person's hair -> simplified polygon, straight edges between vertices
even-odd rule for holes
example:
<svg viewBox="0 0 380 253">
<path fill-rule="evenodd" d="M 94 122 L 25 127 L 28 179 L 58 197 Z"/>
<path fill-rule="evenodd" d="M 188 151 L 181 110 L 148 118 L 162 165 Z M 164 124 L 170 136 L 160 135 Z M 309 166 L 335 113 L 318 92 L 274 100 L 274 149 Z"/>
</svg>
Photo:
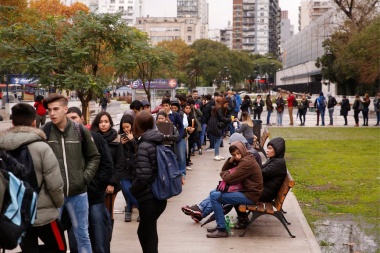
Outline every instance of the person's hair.
<svg viewBox="0 0 380 253">
<path fill-rule="evenodd" d="M 165 104 L 171 105 L 171 102 L 169 98 L 166 98 L 162 99 L 161 105 L 162 103 L 162 105 Z"/>
<path fill-rule="evenodd" d="M 129 123 L 131 126 L 131 130 L 133 127 L 134 119 L 131 115 L 125 114 L 127 115 L 123 115 L 120 121 L 120 126 L 119 124 L 120 130 L 119 128 L 119 133 L 123 133 L 124 132 L 123 128 L 122 124 L 123 126 L 123 123 Z"/>
<path fill-rule="evenodd" d="M 111 115 L 107 112 L 103 111 L 99 113 L 98 113 L 94 119 L 91 125 L 91 126 L 90 130 L 94 132 L 100 132 L 99 125 L 102 115 L 103 117 L 104 115 L 108 117 L 110 123 L 110 127 L 111 129 L 114 125 Z"/>
<path fill-rule="evenodd" d="M 370 98 L 368 93 L 365 93 L 364 98 L 365 101 L 368 101 Z"/>
<path fill-rule="evenodd" d="M 196 93 L 197 93 L 199 92 L 195 89 L 191 92 Z"/>
<path fill-rule="evenodd" d="M 83 117 L 81 116 L 83 115 L 81 111 L 78 107 L 72 107 L 68 108 L 68 110 L 66 114 L 72 113 L 76 113 L 79 117 Z"/>
<path fill-rule="evenodd" d="M 359 94 L 355 94 L 355 98 L 360 98 Z"/>
<path fill-rule="evenodd" d="M 134 110 L 132 109 L 134 109 L 138 111 L 139 111 L 144 108 L 144 106 L 141 101 L 137 100 L 133 100 L 135 101 L 132 101 L 130 105 L 130 109 Z"/>
<path fill-rule="evenodd" d="M 346 95 L 343 95 L 342 98 L 346 98 Z"/>
<path fill-rule="evenodd" d="M 30 105 L 25 103 L 18 103 L 11 108 L 12 116 L 12 122 L 14 126 L 32 126 L 33 123 L 36 119 L 36 111 L 33 106 Z"/>
<path fill-rule="evenodd" d="M 249 125 L 247 126 L 253 127 L 253 123 L 250 116 L 248 112 L 244 111 L 243 113 L 242 111 L 242 120 L 243 124 L 245 122 Z"/>
<path fill-rule="evenodd" d="M 233 145 L 231 145 L 230 144 L 229 149 L 230 154 L 239 149 L 235 146 Z"/>
<path fill-rule="evenodd" d="M 219 96 L 219 92 L 214 92 L 214 97 Z"/>
<path fill-rule="evenodd" d="M 133 131 L 133 132 L 137 137 L 137 138 L 143 135 L 147 130 L 152 129 L 153 129 L 154 125 L 153 117 L 152 117 L 150 113 L 146 111 L 143 111 L 136 115 L 136 116 L 134 120 Z"/>
<path fill-rule="evenodd" d="M 60 105 L 65 106 L 69 105 L 68 104 L 68 102 L 67 98 L 60 94 L 54 93 L 52 94 L 51 94 L 46 98 L 43 101 L 43 105 L 45 109 L 48 109 L 48 105 L 51 103 L 58 101 L 60 102 Z"/>
<path fill-rule="evenodd" d="M 168 114 L 163 110 L 161 110 L 157 113 L 156 118 L 156 120 L 158 120 L 158 116 L 160 115 L 164 116 L 167 121 L 170 122 L 171 122 L 169 116 L 168 118 Z"/>
<path fill-rule="evenodd" d="M 250 99 L 249 95 L 245 95 L 244 98 L 244 100 L 250 100 Z"/>
<path fill-rule="evenodd" d="M 209 101 L 212 99 L 212 98 L 210 94 L 206 94 L 205 97 L 206 100 Z"/>
<path fill-rule="evenodd" d="M 188 106 L 191 107 L 191 104 L 187 102 L 186 102 L 183 107 L 183 111 L 185 108 L 186 107 Z"/>
<path fill-rule="evenodd" d="M 190 96 L 187 100 L 187 103 L 194 105 L 195 104 L 195 100 L 191 97 Z"/>
</svg>

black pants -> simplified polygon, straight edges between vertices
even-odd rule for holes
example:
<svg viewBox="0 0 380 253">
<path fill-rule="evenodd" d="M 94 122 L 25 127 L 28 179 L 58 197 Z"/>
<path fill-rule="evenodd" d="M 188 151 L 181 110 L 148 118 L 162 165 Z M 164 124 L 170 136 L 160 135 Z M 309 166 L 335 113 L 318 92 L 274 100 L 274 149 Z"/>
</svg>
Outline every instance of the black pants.
<svg viewBox="0 0 380 253">
<path fill-rule="evenodd" d="M 37 253 L 42 252 L 51 253 L 66 252 L 66 242 L 63 229 L 61 224 L 58 219 L 46 225 L 37 227 L 30 227 L 27 231 L 26 235 L 22 242 L 20 246 L 23 253 Z M 38 246 L 38 237 L 45 245 Z"/>
<path fill-rule="evenodd" d="M 154 198 L 139 202 L 139 209 L 140 221 L 137 233 L 139 238 L 140 244 L 144 253 L 154 253 L 158 252 L 158 242 L 157 225 L 157 221 L 160 216 L 164 211 L 167 204 L 167 200 L 158 200 Z"/>
</svg>

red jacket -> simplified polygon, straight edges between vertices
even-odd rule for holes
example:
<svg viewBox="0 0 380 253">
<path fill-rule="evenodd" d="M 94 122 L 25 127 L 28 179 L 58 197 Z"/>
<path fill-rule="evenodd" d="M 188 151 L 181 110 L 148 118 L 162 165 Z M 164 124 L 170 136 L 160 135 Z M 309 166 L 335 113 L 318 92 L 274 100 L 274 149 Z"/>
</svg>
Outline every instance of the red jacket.
<svg viewBox="0 0 380 253">
<path fill-rule="evenodd" d="M 288 107 L 293 107 L 293 101 L 295 100 L 295 96 L 292 94 L 290 95 L 289 95 L 287 99 L 288 103 Z"/>
<path fill-rule="evenodd" d="M 35 102 L 34 106 L 36 109 L 36 113 L 41 116 L 47 115 L 46 114 L 46 110 L 43 105 L 42 102 L 38 101 L 36 102 Z"/>
</svg>

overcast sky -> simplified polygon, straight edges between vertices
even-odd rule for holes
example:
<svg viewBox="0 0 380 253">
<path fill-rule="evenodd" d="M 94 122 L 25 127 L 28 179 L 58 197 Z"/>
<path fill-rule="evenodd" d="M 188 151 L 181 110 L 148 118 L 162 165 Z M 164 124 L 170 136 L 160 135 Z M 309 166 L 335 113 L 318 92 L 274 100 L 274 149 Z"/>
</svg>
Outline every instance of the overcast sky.
<svg viewBox="0 0 380 253">
<path fill-rule="evenodd" d="M 225 29 L 228 25 L 228 21 L 231 21 L 232 25 L 232 6 L 233 0 L 208 0 L 209 4 L 209 29 Z M 160 17 L 164 16 L 169 17 L 175 17 L 176 15 L 177 0 L 144 0 L 146 4 L 145 9 L 146 14 L 152 17 Z M 298 9 L 301 0 L 280 0 L 280 6 L 282 10 L 288 10 L 290 20 L 292 25 L 294 25 L 294 30 L 298 32 Z"/>
</svg>

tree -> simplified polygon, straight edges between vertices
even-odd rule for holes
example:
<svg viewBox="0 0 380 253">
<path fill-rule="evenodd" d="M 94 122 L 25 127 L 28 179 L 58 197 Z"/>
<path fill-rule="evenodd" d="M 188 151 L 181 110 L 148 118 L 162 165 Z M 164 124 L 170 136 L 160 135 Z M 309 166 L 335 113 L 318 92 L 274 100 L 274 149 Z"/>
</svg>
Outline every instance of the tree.
<svg viewBox="0 0 380 253">
<path fill-rule="evenodd" d="M 0 63 L 0 68 L 11 69 L 17 68 L 17 72 L 27 73 L 39 79 L 39 82 L 47 88 L 52 85 L 61 89 L 75 90 L 82 104 L 82 111 L 87 120 L 87 110 L 89 101 L 95 97 L 101 95 L 112 79 L 114 66 L 119 53 L 132 46 L 135 30 L 126 26 L 120 19 L 120 15 L 106 14 L 99 15 L 92 13 L 87 14 L 82 12 L 73 16 L 68 20 L 54 17 L 40 22 L 34 27 L 24 24 L 15 24 L 1 29 L 0 38 L 3 42 L 0 46 L 0 53 L 7 56 Z"/>
</svg>

